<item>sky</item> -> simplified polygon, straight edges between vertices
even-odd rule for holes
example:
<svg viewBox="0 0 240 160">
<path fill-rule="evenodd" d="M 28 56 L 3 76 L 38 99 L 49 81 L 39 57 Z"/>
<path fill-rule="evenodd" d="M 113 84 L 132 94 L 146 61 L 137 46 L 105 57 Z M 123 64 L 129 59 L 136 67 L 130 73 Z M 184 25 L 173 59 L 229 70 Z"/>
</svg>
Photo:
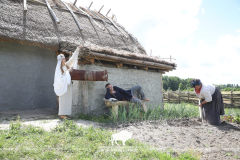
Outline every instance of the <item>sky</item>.
<svg viewBox="0 0 240 160">
<path fill-rule="evenodd" d="M 108 16 L 116 15 L 117 22 L 124 26 L 128 31 L 134 35 L 146 50 L 148 55 L 157 56 L 161 58 L 167 58 L 172 57 L 177 60 L 171 60 L 178 65 L 176 70 L 166 72 L 166 76 L 177 76 L 181 78 L 197 78 L 202 80 L 202 82 L 210 84 L 240 84 L 240 0 L 152 0 L 145 1 L 133 0 L 123 0 L 119 1 L 107 0 L 78 0 L 77 5 L 87 7 L 93 2 L 91 9 L 98 10 L 104 5 L 100 13 L 106 14 L 111 7 L 111 11 Z M 73 3 L 75 0 L 64 0 Z M 164 59 L 168 61 L 169 59 Z"/>
</svg>

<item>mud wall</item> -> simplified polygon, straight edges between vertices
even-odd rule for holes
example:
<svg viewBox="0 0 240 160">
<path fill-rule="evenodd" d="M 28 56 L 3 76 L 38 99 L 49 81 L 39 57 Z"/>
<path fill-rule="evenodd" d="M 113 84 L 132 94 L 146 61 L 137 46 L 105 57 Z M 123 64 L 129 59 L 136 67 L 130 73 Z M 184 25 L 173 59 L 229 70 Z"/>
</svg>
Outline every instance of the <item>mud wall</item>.
<svg viewBox="0 0 240 160">
<path fill-rule="evenodd" d="M 30 109 L 51 108 L 56 108 L 56 96 L 53 89 L 54 75 L 57 61 L 55 53 L 52 51 L 33 46 L 21 45 L 21 44 L 6 42 L 2 42 L 0 45 L 0 103 L 0 111 L 9 110 L 26 110 Z"/>
</svg>

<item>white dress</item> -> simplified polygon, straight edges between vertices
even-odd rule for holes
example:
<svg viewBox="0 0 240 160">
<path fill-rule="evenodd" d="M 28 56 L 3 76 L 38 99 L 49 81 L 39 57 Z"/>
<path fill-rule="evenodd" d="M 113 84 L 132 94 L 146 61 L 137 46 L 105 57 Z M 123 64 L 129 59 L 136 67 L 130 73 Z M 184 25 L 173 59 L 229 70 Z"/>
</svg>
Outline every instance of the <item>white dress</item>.
<svg viewBox="0 0 240 160">
<path fill-rule="evenodd" d="M 59 96 L 59 110 L 58 115 L 71 115 L 72 113 L 72 81 L 67 87 L 67 91 L 61 96 Z M 77 69 L 77 65 L 78 59 L 79 50 L 76 50 L 73 54 L 71 58 L 66 62 L 66 65 L 70 66 L 68 67 L 73 67 L 73 69 Z M 63 66 L 62 68 L 64 72 L 62 76 L 67 76 L 65 75 L 70 73 L 69 72 L 66 66 Z"/>
</svg>

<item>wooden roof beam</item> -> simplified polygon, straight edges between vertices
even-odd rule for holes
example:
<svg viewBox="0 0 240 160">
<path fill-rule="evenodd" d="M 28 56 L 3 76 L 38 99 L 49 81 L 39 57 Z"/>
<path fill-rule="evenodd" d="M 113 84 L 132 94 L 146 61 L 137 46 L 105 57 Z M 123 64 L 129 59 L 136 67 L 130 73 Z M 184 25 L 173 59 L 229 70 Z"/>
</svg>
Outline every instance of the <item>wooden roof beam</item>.
<svg viewBox="0 0 240 160">
<path fill-rule="evenodd" d="M 119 62 L 132 65 L 141 66 L 148 66 L 150 68 L 156 68 L 161 69 L 165 71 L 166 70 L 171 70 L 175 67 L 169 65 L 157 63 L 156 62 L 152 62 L 141 60 L 130 59 L 128 58 L 120 57 L 109 55 L 99 53 L 95 52 L 90 52 L 90 54 L 85 54 L 83 53 L 79 55 L 80 57 L 85 58 L 90 58 L 97 59 L 95 58 L 102 60 L 114 62 Z"/>
</svg>

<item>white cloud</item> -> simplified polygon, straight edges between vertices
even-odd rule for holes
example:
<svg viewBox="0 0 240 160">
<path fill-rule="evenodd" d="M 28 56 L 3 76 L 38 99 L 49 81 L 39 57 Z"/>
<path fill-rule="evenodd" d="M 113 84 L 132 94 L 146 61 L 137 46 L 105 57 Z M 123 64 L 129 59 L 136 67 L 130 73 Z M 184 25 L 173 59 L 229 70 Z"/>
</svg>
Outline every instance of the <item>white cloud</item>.
<svg viewBox="0 0 240 160">
<path fill-rule="evenodd" d="M 205 13 L 205 11 L 203 7 L 202 9 L 202 15 L 206 14 Z"/>
<path fill-rule="evenodd" d="M 91 9 L 99 10 L 102 5 L 105 5 L 101 12 L 102 13 L 106 14 L 109 9 L 112 9 L 109 15 L 116 14 L 119 23 L 126 27 L 126 29 L 134 34 L 144 46 L 149 53 L 152 49 L 152 55 L 160 56 L 167 58 L 171 56 L 177 59 L 176 61 L 178 66 L 177 69 L 166 74 L 170 76 L 178 76 L 181 78 L 200 78 L 203 82 L 217 84 L 236 83 L 240 84 L 239 79 L 240 79 L 239 72 L 237 69 L 239 65 L 240 55 L 240 34 L 238 37 L 229 35 L 223 35 L 219 37 L 214 46 L 210 46 L 202 40 L 198 41 L 197 47 L 191 43 L 198 37 L 194 37 L 193 34 L 198 28 L 199 20 L 195 17 L 199 14 L 205 14 L 205 9 L 201 7 L 202 0 L 147 0 L 149 1 L 126 0 L 118 1 L 102 0 L 100 1 L 93 1 L 93 5 Z M 79 1 L 77 5 L 85 6 L 89 6 L 92 0 Z M 235 31 L 240 32 L 240 29 Z M 69 1 L 74 2 L 74 0 Z M 178 43 L 182 41 L 183 43 Z"/>
</svg>

